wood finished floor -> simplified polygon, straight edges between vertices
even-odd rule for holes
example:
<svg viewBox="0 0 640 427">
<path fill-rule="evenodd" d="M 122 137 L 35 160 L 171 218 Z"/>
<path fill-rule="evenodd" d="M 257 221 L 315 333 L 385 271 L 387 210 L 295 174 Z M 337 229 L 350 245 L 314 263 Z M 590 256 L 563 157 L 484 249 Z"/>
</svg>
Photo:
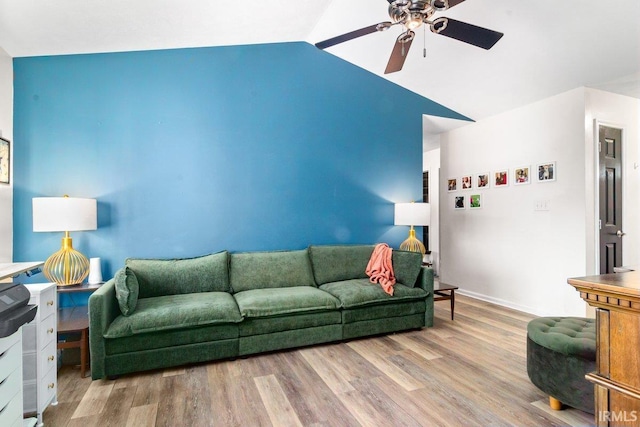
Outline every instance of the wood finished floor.
<svg viewBox="0 0 640 427">
<path fill-rule="evenodd" d="M 456 300 L 455 322 L 450 321 L 449 301 L 436 302 L 435 327 L 427 329 L 250 357 L 233 361 L 222 361 L 124 376 L 114 381 L 81 379 L 78 368 L 64 366 L 59 372 L 58 405 L 49 407 L 43 415 L 46 427 L 143 426 L 505 426 L 593 426 L 593 416 L 574 409 L 555 411 L 549 409 L 547 397 L 530 383 L 526 371 L 526 324 L 533 316 L 460 295 Z"/>
</svg>

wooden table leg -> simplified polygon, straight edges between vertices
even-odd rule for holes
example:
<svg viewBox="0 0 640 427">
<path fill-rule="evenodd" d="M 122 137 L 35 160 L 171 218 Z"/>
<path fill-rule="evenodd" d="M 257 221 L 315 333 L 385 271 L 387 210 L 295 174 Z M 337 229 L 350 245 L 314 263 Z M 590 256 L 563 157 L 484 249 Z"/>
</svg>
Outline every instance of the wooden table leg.
<svg viewBox="0 0 640 427">
<path fill-rule="evenodd" d="M 452 289 L 450 292 L 450 299 L 451 317 L 452 322 L 454 319 L 454 314 L 455 296 L 455 289 Z"/>
<path fill-rule="evenodd" d="M 81 377 L 84 378 L 85 376 L 87 357 L 87 343 L 88 345 L 87 338 L 87 329 L 83 329 L 81 333 L 80 344 L 81 367 Z"/>
</svg>

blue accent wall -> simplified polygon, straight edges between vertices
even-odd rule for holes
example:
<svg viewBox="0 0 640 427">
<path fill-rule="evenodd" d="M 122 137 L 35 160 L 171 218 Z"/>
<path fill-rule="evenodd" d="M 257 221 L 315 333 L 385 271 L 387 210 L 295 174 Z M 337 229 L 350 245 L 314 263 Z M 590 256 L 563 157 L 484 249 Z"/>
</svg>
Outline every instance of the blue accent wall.
<svg viewBox="0 0 640 427">
<path fill-rule="evenodd" d="M 61 233 L 33 233 L 31 199 L 40 196 L 69 196 L 98 198 L 98 231 L 72 233 L 74 247 L 89 257 L 102 257 L 104 278 L 111 278 L 127 257 L 191 257 L 225 249 L 236 251 L 304 248 L 310 244 L 389 242 L 394 248 L 407 237 L 408 227 L 393 227 L 393 201 L 420 200 L 422 192 L 422 114 L 465 119 L 459 114 L 303 42 L 294 43 L 27 58 L 14 58 L 14 261 L 43 260 L 60 247 Z"/>
</svg>

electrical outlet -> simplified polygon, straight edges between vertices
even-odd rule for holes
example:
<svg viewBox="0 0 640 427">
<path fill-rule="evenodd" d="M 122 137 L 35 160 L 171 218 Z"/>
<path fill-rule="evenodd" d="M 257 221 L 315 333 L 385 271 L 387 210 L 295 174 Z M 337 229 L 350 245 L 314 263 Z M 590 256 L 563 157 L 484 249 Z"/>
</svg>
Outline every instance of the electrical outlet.
<svg viewBox="0 0 640 427">
<path fill-rule="evenodd" d="M 549 211 L 550 209 L 550 201 L 548 200 L 536 200 L 534 203 L 534 210 L 537 211 Z"/>
</svg>

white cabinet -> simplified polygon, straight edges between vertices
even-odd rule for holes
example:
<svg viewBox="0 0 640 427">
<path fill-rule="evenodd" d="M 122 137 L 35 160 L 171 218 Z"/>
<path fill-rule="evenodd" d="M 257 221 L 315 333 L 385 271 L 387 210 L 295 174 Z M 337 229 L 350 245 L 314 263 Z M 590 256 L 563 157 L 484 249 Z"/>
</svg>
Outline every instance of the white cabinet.
<svg viewBox="0 0 640 427">
<path fill-rule="evenodd" d="M 45 284 L 25 284 L 31 295 L 29 304 L 34 304 L 38 306 L 37 314 L 33 321 L 23 326 L 23 346 L 24 413 L 37 413 L 38 425 L 42 425 L 42 414 L 49 404 L 57 404 L 57 289 L 55 283 L 47 283 Z"/>
<path fill-rule="evenodd" d="M 22 329 L 11 335 L 0 339 L 0 426 L 15 427 L 22 427 L 23 421 L 22 382 Z"/>
</svg>

